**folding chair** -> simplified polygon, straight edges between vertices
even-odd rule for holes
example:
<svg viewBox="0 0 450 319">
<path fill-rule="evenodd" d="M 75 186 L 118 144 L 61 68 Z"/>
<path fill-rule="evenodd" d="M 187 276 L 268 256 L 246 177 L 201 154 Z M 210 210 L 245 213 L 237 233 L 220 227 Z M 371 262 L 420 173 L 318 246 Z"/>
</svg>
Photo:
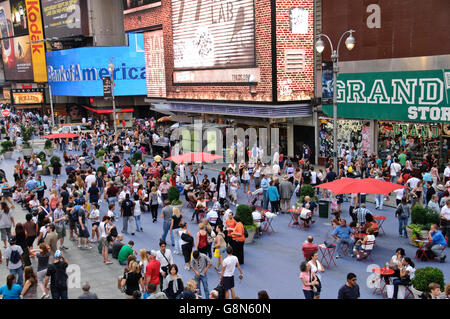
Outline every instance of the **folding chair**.
<svg viewBox="0 0 450 319">
<path fill-rule="evenodd" d="M 405 286 L 405 291 L 406 291 L 405 295 L 405 299 L 407 299 L 411 297 L 414 298 L 414 295 L 410 288 L 410 286 L 406 286 L 405 284 L 404 288 Z"/>
<path fill-rule="evenodd" d="M 372 245 L 372 249 L 370 250 L 368 250 L 364 249 L 360 250 L 360 255 L 361 253 L 364 257 L 361 260 L 372 258 L 372 253 L 375 247 L 375 241 L 367 241 L 365 245 L 365 246 L 369 246 Z"/>
</svg>

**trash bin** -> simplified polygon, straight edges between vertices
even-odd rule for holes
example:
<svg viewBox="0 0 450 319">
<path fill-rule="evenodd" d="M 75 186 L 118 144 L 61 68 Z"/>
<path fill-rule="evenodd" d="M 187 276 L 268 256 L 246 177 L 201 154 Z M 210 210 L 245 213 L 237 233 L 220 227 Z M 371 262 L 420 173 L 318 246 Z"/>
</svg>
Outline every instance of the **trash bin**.
<svg viewBox="0 0 450 319">
<path fill-rule="evenodd" d="M 322 218 L 327 218 L 327 220 L 329 216 L 329 212 L 330 202 L 326 200 L 320 200 L 319 203 L 319 217 Z"/>
</svg>

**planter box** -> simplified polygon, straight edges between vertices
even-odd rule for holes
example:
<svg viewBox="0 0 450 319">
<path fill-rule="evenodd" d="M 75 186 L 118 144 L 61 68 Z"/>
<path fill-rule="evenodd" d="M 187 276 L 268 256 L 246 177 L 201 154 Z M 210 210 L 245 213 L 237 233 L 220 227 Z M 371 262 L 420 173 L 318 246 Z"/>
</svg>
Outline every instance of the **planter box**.
<svg viewBox="0 0 450 319">
<path fill-rule="evenodd" d="M 11 159 L 12 157 L 13 152 L 6 152 L 4 153 L 3 154 L 4 158 L 7 159 Z"/>
<path fill-rule="evenodd" d="M 173 208 L 175 208 L 175 207 L 179 209 L 181 213 L 183 205 L 183 204 L 179 205 L 169 205 Z"/>
<path fill-rule="evenodd" d="M 33 150 L 34 149 L 30 148 L 29 149 L 23 148 L 21 153 L 23 153 L 21 154 L 25 157 L 31 157 L 32 153 L 33 155 Z"/>
<path fill-rule="evenodd" d="M 255 234 L 256 234 L 256 230 L 248 230 L 247 228 L 248 236 L 245 240 L 245 244 L 249 244 L 253 242 Z"/>
<path fill-rule="evenodd" d="M 418 244 L 412 240 L 413 236 L 412 235 L 412 230 L 410 228 L 406 227 L 407 234 L 409 239 L 409 243 L 413 246 L 418 247 Z M 421 232 L 422 238 L 427 238 L 428 236 L 428 231 L 422 230 Z"/>
</svg>

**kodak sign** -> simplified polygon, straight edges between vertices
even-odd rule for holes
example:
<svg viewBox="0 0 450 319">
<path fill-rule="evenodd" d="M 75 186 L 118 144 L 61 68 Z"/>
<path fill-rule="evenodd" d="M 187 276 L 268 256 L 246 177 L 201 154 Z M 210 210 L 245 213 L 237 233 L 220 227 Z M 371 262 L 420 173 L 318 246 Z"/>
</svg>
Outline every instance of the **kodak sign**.
<svg viewBox="0 0 450 319">
<path fill-rule="evenodd" d="M 47 82 L 46 54 L 43 28 L 41 10 L 40 0 L 26 0 L 26 7 L 29 27 L 29 31 L 31 46 L 33 67 L 34 79 L 35 82 Z"/>
</svg>

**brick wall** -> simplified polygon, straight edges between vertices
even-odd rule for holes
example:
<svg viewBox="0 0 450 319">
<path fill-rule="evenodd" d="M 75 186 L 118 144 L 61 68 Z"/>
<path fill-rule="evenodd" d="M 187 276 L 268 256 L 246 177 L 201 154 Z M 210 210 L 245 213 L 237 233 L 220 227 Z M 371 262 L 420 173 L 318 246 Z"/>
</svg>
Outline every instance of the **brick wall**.
<svg viewBox="0 0 450 319">
<path fill-rule="evenodd" d="M 277 46 L 277 57 L 278 101 L 291 101 L 306 100 L 314 97 L 314 82 L 313 78 L 314 74 L 313 65 L 314 61 L 313 57 L 314 53 L 313 48 L 314 38 L 313 40 L 314 28 L 314 0 L 276 0 L 276 6 Z M 290 24 L 290 8 L 303 7 L 308 13 L 308 34 L 292 34 Z M 285 70 L 285 50 L 296 49 L 305 50 L 305 63 L 303 72 L 287 73 Z"/>
<path fill-rule="evenodd" d="M 173 71 L 173 55 L 172 32 L 171 11 L 171 0 L 160 0 L 163 6 L 147 10 L 125 15 L 125 30 L 128 31 L 162 25 L 163 27 L 165 54 L 167 93 L 167 98 L 193 100 L 215 100 L 272 102 L 272 62 L 271 39 L 271 0 L 255 0 L 256 44 L 256 55 L 257 65 L 260 69 L 261 79 L 256 88 L 257 94 L 251 94 L 248 85 L 179 86 L 179 92 L 176 92 L 176 87 L 172 85 Z M 277 61 L 278 83 L 278 97 L 279 101 L 303 100 L 313 96 L 313 0 L 277 0 Z M 309 11 L 308 35 L 294 35 L 290 33 L 289 12 L 290 7 L 303 7 Z M 306 62 L 304 71 L 296 73 L 286 73 L 284 62 L 285 49 L 300 49 L 306 50 Z M 288 95 L 280 95 L 280 89 L 288 80 L 292 81 L 289 85 L 292 93 Z"/>
</svg>

